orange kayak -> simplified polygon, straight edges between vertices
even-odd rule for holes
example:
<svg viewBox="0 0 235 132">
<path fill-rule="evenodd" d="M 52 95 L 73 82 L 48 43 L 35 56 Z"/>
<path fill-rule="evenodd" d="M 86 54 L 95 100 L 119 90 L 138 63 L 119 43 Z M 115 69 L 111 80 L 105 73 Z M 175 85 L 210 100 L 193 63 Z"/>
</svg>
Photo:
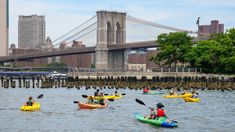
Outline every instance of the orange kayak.
<svg viewBox="0 0 235 132">
<path fill-rule="evenodd" d="M 80 109 L 94 109 L 101 108 L 105 108 L 109 105 L 106 103 L 104 105 L 98 104 L 91 104 L 83 103 L 79 102 L 78 105 Z"/>
</svg>

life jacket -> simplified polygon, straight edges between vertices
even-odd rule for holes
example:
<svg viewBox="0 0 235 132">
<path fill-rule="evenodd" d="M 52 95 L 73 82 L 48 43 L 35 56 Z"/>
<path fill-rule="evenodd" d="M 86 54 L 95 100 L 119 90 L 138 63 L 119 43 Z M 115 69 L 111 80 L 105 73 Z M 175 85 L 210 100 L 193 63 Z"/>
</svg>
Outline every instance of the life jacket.
<svg viewBox="0 0 235 132">
<path fill-rule="evenodd" d="M 157 109 L 157 115 L 158 117 L 162 117 L 165 116 L 165 111 L 162 109 Z"/>
<path fill-rule="evenodd" d="M 29 100 L 28 102 L 27 100 L 27 104 L 26 102 L 27 106 L 33 106 L 33 101 Z"/>
<path fill-rule="evenodd" d="M 148 93 L 150 91 L 146 88 L 144 88 L 143 91 L 144 93 Z"/>
</svg>

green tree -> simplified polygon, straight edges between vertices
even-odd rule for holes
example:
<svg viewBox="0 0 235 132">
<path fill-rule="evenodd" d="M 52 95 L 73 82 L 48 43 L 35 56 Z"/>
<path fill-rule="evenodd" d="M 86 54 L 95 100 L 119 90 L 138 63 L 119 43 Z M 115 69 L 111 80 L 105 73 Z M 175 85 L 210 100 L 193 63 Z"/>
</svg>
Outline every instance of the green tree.
<svg viewBox="0 0 235 132">
<path fill-rule="evenodd" d="M 185 54 L 189 52 L 192 47 L 192 38 L 189 36 L 184 32 L 174 32 L 176 33 L 163 34 L 159 35 L 157 39 L 157 43 L 159 44 L 160 52 L 157 56 L 151 58 L 150 60 L 154 61 L 155 63 L 164 62 L 165 62 L 166 65 L 170 65 L 173 63 L 175 67 L 178 62 L 183 63 L 187 62 L 186 61 L 185 58 Z"/>
</svg>

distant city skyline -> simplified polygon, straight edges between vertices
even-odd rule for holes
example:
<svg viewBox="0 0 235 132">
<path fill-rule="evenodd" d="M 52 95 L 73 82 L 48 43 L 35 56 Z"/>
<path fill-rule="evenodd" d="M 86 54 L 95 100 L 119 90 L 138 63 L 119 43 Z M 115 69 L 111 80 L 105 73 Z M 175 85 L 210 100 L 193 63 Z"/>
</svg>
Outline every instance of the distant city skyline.
<svg viewBox="0 0 235 132">
<path fill-rule="evenodd" d="M 9 44 L 14 43 L 18 46 L 18 23 L 17 25 L 19 15 L 33 15 L 31 14 L 44 15 L 47 25 L 46 32 L 47 36 L 51 37 L 52 41 L 74 28 L 81 24 L 90 18 L 95 15 L 97 10 L 111 10 L 127 12 L 127 14 L 133 16 L 144 19 L 149 21 L 180 28 L 197 31 L 197 27 L 196 23 L 197 17 L 201 17 L 200 24 L 205 25 L 210 24 L 210 20 L 218 20 L 225 25 L 225 30 L 230 28 L 235 27 L 234 17 L 235 11 L 235 1 L 231 0 L 225 0 L 227 1 L 219 0 L 196 0 L 150 0 L 146 1 L 138 0 L 124 0 L 126 1 L 118 0 L 91 0 L 87 1 L 77 0 L 71 0 L 67 1 L 61 0 L 15 0 L 10 2 L 10 11 Z M 136 41 L 145 40 L 156 39 L 159 29 L 151 27 L 143 26 L 128 26 L 127 29 L 127 41 Z M 89 43 L 96 43 L 96 38 L 95 34 L 92 34 L 84 39 L 84 44 Z"/>
</svg>

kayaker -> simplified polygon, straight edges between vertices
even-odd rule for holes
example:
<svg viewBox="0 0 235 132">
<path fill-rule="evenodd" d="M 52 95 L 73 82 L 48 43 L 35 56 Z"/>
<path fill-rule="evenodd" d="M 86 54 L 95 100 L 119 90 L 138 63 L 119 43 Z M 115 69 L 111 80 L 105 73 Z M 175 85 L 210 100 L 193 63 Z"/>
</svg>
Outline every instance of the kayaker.
<svg viewBox="0 0 235 132">
<path fill-rule="evenodd" d="M 102 91 L 99 96 L 98 102 L 100 103 L 98 104 L 104 105 L 105 104 L 104 101 L 104 97 Z"/>
<path fill-rule="evenodd" d="M 171 95 L 175 95 L 174 94 L 173 90 L 169 90 L 169 94 Z"/>
<path fill-rule="evenodd" d="M 25 104 L 25 106 L 33 106 L 34 100 L 33 102 L 33 97 L 31 95 L 28 99 L 28 100 Z"/>
<path fill-rule="evenodd" d="M 98 88 L 94 94 L 94 96 L 98 96 L 99 94 L 99 90 Z"/>
<path fill-rule="evenodd" d="M 195 92 L 192 93 L 192 98 L 199 98 L 199 94 Z"/>
<path fill-rule="evenodd" d="M 87 103 L 89 104 L 93 104 L 94 102 L 93 98 L 91 97 L 93 96 L 88 96 L 88 100 Z"/>
<path fill-rule="evenodd" d="M 156 103 L 157 109 L 153 109 L 152 107 L 151 111 L 150 116 L 151 119 L 155 119 L 159 117 L 163 117 L 166 116 L 165 113 L 164 109 L 161 109 L 165 106 L 161 103 L 158 103 L 157 105 Z"/>
<path fill-rule="evenodd" d="M 116 96 L 119 96 L 116 90 L 114 95 Z"/>
<path fill-rule="evenodd" d="M 148 93 L 149 92 L 149 88 L 144 87 L 146 88 L 143 89 L 143 93 Z"/>
<path fill-rule="evenodd" d="M 187 92 L 188 91 L 184 90 L 183 91 L 181 94 L 181 95 L 185 95 Z"/>
</svg>

